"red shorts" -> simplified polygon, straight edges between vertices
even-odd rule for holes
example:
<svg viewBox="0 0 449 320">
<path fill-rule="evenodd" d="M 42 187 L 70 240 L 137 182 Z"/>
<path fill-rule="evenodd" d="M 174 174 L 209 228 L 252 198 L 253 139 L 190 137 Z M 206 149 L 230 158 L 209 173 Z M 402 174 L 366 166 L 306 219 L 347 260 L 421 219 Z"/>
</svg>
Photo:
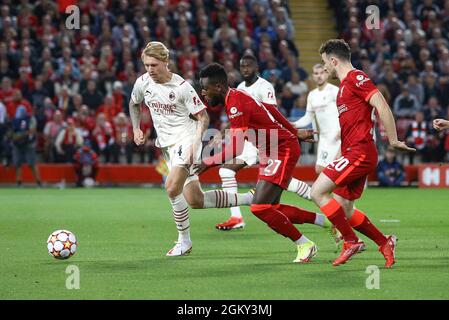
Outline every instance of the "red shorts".
<svg viewBox="0 0 449 320">
<path fill-rule="evenodd" d="M 355 200 L 361 197 L 368 175 L 376 169 L 378 157 L 375 145 L 373 143 L 362 147 L 363 148 L 354 148 L 348 152 L 344 153 L 342 157 L 331 162 L 322 172 L 333 181 L 338 187 L 332 192 L 348 200 Z"/>
<path fill-rule="evenodd" d="M 267 181 L 277 185 L 286 190 L 292 178 L 293 173 L 300 156 L 300 146 L 298 140 L 290 140 L 279 144 L 278 149 L 277 156 L 275 155 L 268 157 L 264 157 L 260 155 L 259 175 L 258 179 Z"/>
</svg>

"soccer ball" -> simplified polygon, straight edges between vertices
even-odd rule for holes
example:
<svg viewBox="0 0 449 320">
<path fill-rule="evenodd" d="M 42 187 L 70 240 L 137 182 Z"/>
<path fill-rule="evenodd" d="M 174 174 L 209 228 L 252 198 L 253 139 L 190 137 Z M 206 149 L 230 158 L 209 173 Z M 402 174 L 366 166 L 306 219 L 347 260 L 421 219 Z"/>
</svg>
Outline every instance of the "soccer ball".
<svg viewBox="0 0 449 320">
<path fill-rule="evenodd" d="M 47 243 L 47 247 L 49 254 L 58 259 L 67 259 L 76 253 L 77 245 L 77 241 L 75 235 L 71 232 L 67 230 L 57 230 L 52 233 L 48 238 Z"/>
</svg>

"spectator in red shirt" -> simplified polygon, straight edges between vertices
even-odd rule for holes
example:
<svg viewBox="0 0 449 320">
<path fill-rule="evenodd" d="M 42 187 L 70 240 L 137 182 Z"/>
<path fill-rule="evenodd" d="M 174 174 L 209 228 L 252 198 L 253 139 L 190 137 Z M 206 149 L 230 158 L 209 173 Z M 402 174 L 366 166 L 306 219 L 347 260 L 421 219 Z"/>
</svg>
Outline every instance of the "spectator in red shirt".
<svg viewBox="0 0 449 320">
<path fill-rule="evenodd" d="M 115 137 L 113 128 L 110 122 L 108 122 L 104 113 L 98 113 L 96 120 L 96 126 L 93 132 L 94 141 L 96 145 L 97 153 L 103 155 L 105 163 L 109 163 L 111 161 L 113 150 L 115 147 L 116 142 L 115 141 Z"/>
<path fill-rule="evenodd" d="M 21 105 L 25 107 L 27 114 L 31 116 L 33 113 L 33 109 L 31 104 L 28 100 L 24 99 L 20 90 L 16 89 L 13 92 L 13 96 L 12 101 L 11 101 L 6 105 L 7 109 L 8 116 L 11 120 L 15 116 L 17 108 Z"/>
<path fill-rule="evenodd" d="M 122 111 L 121 108 L 116 105 L 113 96 L 109 95 L 104 98 L 104 102 L 96 111 L 97 116 L 98 114 L 102 113 L 106 116 L 106 120 L 111 123 L 112 123 L 115 117 Z"/>
<path fill-rule="evenodd" d="M 121 154 L 125 154 L 127 163 L 130 164 L 132 163 L 133 153 L 134 149 L 133 134 L 132 126 L 129 121 L 125 114 L 121 112 L 114 118 L 116 147 L 114 151 L 114 162 L 117 163 L 119 162 L 119 157 Z"/>
</svg>

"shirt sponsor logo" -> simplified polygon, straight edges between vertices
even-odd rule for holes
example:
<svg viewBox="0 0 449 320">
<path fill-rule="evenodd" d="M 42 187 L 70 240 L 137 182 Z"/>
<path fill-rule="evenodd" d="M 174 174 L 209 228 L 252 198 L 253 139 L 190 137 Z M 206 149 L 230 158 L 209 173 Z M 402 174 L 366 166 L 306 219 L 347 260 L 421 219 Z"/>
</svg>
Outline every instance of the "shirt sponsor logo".
<svg viewBox="0 0 449 320">
<path fill-rule="evenodd" d="M 164 104 L 157 101 L 153 101 L 155 102 L 146 102 L 147 106 L 155 112 L 159 114 L 169 115 L 175 113 L 176 107 L 174 104 Z"/>
</svg>

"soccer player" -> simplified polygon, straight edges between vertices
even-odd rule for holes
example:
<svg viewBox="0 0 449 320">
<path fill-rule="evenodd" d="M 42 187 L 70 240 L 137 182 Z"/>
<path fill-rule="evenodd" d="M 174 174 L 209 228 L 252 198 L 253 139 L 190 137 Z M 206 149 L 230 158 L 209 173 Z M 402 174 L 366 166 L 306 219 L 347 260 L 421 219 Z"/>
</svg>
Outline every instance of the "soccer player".
<svg viewBox="0 0 449 320">
<path fill-rule="evenodd" d="M 241 154 L 244 147 L 243 139 L 248 135 L 254 135 L 256 146 L 259 151 L 259 176 L 253 201 L 250 208 L 252 213 L 276 232 L 291 239 L 297 246 L 298 253 L 294 262 L 301 263 L 309 262 L 316 253 L 317 249 L 315 244 L 296 229 L 293 223 L 314 223 L 318 218 L 316 214 L 290 205 L 280 204 L 280 200 L 283 190 L 287 189 L 294 169 L 300 156 L 300 149 L 298 138 L 307 140 L 313 137 L 313 130 L 296 130 L 278 110 L 274 105 L 261 102 L 255 99 L 243 90 L 229 88 L 227 76 L 224 68 L 216 62 L 208 65 L 200 71 L 200 81 L 202 92 L 210 106 L 224 105 L 230 124 L 230 142 L 224 146 L 221 152 L 202 160 L 201 164 L 195 165 L 196 171 L 199 174 L 211 167 L 224 163 Z M 277 145 L 277 151 L 271 149 Z"/>
<path fill-rule="evenodd" d="M 449 129 L 449 122 L 448 120 L 440 119 L 437 119 L 433 120 L 433 126 L 436 130 L 440 131 L 445 129 Z"/>
<path fill-rule="evenodd" d="M 338 90 L 337 86 L 328 83 L 328 74 L 324 69 L 323 64 L 316 64 L 313 68 L 313 73 L 312 77 L 317 87 L 308 94 L 306 114 L 300 119 L 293 123 L 296 128 L 300 128 L 307 127 L 315 121 L 315 125 L 319 135 L 316 164 L 315 169 L 319 175 L 328 164 L 335 159 L 340 150 L 340 127 L 336 102 Z"/>
<path fill-rule="evenodd" d="M 135 144 L 140 145 L 145 144 L 145 138 L 140 126 L 140 106 L 143 100 L 150 111 L 157 134 L 156 146 L 161 149 L 170 171 L 166 180 L 165 187 L 173 209 L 173 215 L 178 231 L 178 240 L 173 248 L 168 252 L 166 256 L 180 256 L 190 253 L 192 246 L 190 235 L 190 228 L 188 204 L 193 208 L 229 207 L 239 205 L 249 205 L 253 197 L 251 193 L 243 194 L 231 194 L 221 190 L 214 190 L 203 193 L 199 184 L 198 177 L 191 172 L 192 164 L 200 159 L 203 133 L 208 127 L 209 119 L 204 105 L 191 85 L 180 76 L 169 71 L 168 67 L 169 59 L 169 50 L 160 42 L 152 41 L 144 48 L 141 58 L 147 72 L 138 78 L 134 85 L 129 105 Z"/>
<path fill-rule="evenodd" d="M 364 72 L 353 68 L 351 61 L 351 53 L 349 45 L 342 39 L 332 39 L 323 43 L 319 51 L 323 61 L 325 69 L 331 77 L 340 79 L 340 84 L 337 101 L 341 131 L 341 157 L 330 163 L 321 173 L 313 185 L 311 195 L 314 202 L 320 207 L 322 211 L 341 233 L 345 242 L 340 255 L 333 263 L 334 267 L 346 263 L 353 255 L 363 250 L 365 246 L 359 239 L 352 228 L 372 239 L 378 246 L 386 261 L 385 266 L 389 269 L 395 262 L 395 255 L 396 235 L 385 236 L 368 218 L 364 213 L 354 207 L 354 201 L 361 196 L 367 176 L 376 169 L 378 157 L 374 139 L 374 113 L 376 109 L 386 130 L 390 145 L 395 149 L 401 151 L 416 151 L 408 146 L 403 142 L 398 141 L 393 114 L 383 96 Z"/>
<path fill-rule="evenodd" d="M 236 87 L 248 93 L 260 101 L 267 104 L 277 105 L 274 88 L 271 83 L 258 76 L 258 65 L 256 57 L 250 54 L 245 54 L 240 61 L 240 72 L 244 80 Z M 256 164 L 258 160 L 258 150 L 251 142 L 245 141 L 242 153 L 233 160 L 225 164 L 219 169 L 219 173 L 222 183 L 223 190 L 237 194 L 237 182 L 235 177 L 237 172 L 246 167 L 251 166 Z M 239 207 L 231 207 L 231 218 L 222 223 L 217 224 L 216 228 L 220 230 L 229 230 L 243 228 L 245 224 Z M 296 193 L 301 197 L 310 201 L 310 186 L 305 182 L 292 178 L 287 190 Z"/>
</svg>

